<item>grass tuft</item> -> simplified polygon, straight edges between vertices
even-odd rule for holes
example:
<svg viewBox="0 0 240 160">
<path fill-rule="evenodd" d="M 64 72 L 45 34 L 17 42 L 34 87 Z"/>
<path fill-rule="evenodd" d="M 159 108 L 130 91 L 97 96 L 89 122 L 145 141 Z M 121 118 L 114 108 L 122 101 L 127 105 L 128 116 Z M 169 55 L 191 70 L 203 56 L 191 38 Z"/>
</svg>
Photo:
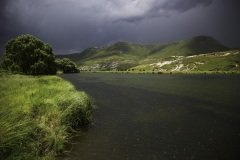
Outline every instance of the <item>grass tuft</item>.
<svg viewBox="0 0 240 160">
<path fill-rule="evenodd" d="M 90 123 L 92 111 L 92 103 L 90 98 L 83 92 L 78 92 L 71 84 L 56 76 L 41 76 L 37 77 L 7 74 L 5 73 L 1 73 L 0 80 L 1 80 L 0 87 L 0 157 L 4 159 L 54 159 L 55 156 L 63 151 L 66 143 L 68 143 L 71 131 L 79 129 L 83 126 Z"/>
</svg>

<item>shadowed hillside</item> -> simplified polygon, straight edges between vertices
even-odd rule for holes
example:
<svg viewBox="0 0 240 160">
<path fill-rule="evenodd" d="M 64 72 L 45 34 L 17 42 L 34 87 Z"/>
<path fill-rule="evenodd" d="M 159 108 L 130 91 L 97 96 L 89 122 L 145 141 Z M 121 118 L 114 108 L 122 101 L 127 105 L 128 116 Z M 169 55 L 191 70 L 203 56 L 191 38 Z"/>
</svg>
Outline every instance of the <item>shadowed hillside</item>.
<svg viewBox="0 0 240 160">
<path fill-rule="evenodd" d="M 163 57 L 176 56 L 187 56 L 200 54 L 205 53 L 215 52 L 228 50 L 229 48 L 226 47 L 216 40 L 210 37 L 204 36 L 197 36 L 199 37 L 195 37 L 188 40 L 184 40 L 170 44 L 169 44 L 165 46 L 160 46 L 158 50 L 154 50 L 152 53 L 152 57 L 163 58 Z"/>
</svg>

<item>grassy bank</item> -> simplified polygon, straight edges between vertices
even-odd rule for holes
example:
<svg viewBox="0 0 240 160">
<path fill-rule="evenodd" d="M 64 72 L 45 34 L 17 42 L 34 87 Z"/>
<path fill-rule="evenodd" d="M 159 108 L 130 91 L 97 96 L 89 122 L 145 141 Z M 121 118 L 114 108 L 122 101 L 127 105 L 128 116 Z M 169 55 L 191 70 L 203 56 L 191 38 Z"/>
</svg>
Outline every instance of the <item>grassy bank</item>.
<svg viewBox="0 0 240 160">
<path fill-rule="evenodd" d="M 155 71 L 157 70 L 151 71 L 143 71 L 133 70 L 135 71 L 130 70 L 128 71 L 80 71 L 83 73 L 108 73 L 125 74 L 240 74 L 240 71 Z"/>
<path fill-rule="evenodd" d="M 0 77 L 0 154 L 1 159 L 54 159 L 55 155 L 63 151 L 65 145 L 68 141 L 73 130 L 78 129 L 82 126 L 87 125 L 91 119 L 92 106 L 90 98 L 83 92 L 78 92 L 71 84 L 56 76 L 47 76 L 35 77 L 29 76 L 2 74 L 1 72 Z"/>
</svg>

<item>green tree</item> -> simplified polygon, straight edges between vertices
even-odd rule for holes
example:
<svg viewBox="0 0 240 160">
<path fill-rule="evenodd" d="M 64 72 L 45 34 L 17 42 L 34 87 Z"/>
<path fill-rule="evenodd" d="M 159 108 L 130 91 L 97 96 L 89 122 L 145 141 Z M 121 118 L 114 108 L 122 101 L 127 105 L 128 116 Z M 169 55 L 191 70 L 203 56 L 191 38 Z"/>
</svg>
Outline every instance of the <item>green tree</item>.
<svg viewBox="0 0 240 160">
<path fill-rule="evenodd" d="M 52 74 L 56 74 L 56 71 L 55 58 L 53 54 L 52 49 L 49 45 L 43 42 L 37 38 L 31 35 L 21 35 L 7 42 L 6 47 L 6 52 L 4 56 L 3 63 L 4 68 L 13 72 L 36 75 Z"/>
<path fill-rule="evenodd" d="M 62 59 L 57 59 L 55 62 L 57 66 L 57 69 L 63 71 L 63 73 L 76 73 L 80 71 L 78 70 L 76 64 L 69 59 L 68 58 L 64 58 Z"/>
</svg>

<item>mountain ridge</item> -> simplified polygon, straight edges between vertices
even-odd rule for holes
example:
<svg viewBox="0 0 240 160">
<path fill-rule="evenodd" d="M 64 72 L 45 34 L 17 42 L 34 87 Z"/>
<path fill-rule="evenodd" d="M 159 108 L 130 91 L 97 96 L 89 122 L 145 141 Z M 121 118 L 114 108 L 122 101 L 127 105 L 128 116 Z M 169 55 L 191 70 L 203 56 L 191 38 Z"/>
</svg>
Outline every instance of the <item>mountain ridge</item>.
<svg viewBox="0 0 240 160">
<path fill-rule="evenodd" d="M 61 55 L 56 57 L 63 58 L 68 58 L 74 61 L 81 68 L 85 68 L 87 70 L 124 70 L 136 67 L 140 65 L 149 64 L 161 61 L 170 57 L 175 57 L 184 56 L 184 57 L 204 54 L 222 52 L 230 50 L 230 49 L 222 44 L 218 41 L 211 37 L 207 36 L 197 36 L 192 38 L 179 41 L 171 43 L 163 44 L 139 44 L 120 41 L 110 45 L 101 47 L 95 47 L 89 48 L 85 50 L 80 53 L 76 53 L 67 55 Z"/>
</svg>

